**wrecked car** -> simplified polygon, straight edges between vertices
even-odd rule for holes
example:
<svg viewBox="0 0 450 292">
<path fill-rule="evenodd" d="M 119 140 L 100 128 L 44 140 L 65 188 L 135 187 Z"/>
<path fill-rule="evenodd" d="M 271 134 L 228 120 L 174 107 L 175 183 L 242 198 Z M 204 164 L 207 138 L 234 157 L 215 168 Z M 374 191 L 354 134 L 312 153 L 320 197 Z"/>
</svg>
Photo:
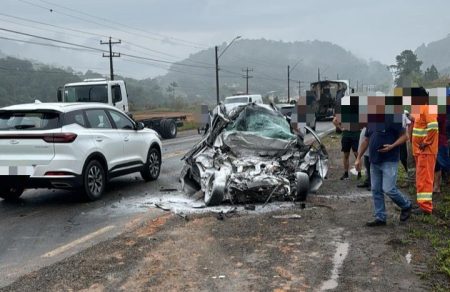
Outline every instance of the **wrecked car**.
<svg viewBox="0 0 450 292">
<path fill-rule="evenodd" d="M 293 200 L 305 201 L 308 193 L 317 191 L 325 178 L 328 168 L 328 155 L 318 136 L 310 128 L 305 127 L 314 136 L 314 142 L 309 145 L 305 144 L 302 136 L 295 133 L 287 118 L 273 105 L 251 103 L 234 108 L 228 113 L 224 105 L 217 106 L 213 111 L 208 129 L 202 139 L 182 158 L 185 162 L 180 178 L 183 189 L 189 195 L 199 194 L 204 196 L 206 206 L 218 205 L 224 201 L 234 203 L 265 202 L 272 200 Z"/>
</svg>

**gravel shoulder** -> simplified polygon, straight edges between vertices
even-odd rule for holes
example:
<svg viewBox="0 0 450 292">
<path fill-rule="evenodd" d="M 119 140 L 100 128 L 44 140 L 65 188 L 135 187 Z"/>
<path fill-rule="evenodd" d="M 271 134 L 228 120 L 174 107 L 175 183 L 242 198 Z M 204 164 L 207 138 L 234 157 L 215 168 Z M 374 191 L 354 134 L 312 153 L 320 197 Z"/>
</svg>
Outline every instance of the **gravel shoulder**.
<svg viewBox="0 0 450 292">
<path fill-rule="evenodd" d="M 339 136 L 331 135 L 325 139 L 331 157 L 329 175 L 318 194 L 310 196 L 304 210 L 298 207 L 262 214 L 249 212 L 219 216 L 215 214 L 191 215 L 187 219 L 168 213 L 156 219 L 149 219 L 120 236 L 93 246 L 67 259 L 24 276 L 9 286 L 0 289 L 0 291 L 49 291 L 72 290 L 103 291 L 120 290 L 181 291 L 318 291 L 323 290 L 346 291 L 422 291 L 432 289 L 433 277 L 423 278 L 423 271 L 427 269 L 427 259 L 434 251 L 425 240 L 410 241 L 410 233 L 418 221 L 414 218 L 400 225 L 398 218 L 400 212 L 386 199 L 389 216 L 387 226 L 373 229 L 364 227 L 365 221 L 372 219 L 372 205 L 370 193 L 356 188 L 357 181 L 354 177 L 348 181 L 339 181 L 341 160 Z"/>
</svg>

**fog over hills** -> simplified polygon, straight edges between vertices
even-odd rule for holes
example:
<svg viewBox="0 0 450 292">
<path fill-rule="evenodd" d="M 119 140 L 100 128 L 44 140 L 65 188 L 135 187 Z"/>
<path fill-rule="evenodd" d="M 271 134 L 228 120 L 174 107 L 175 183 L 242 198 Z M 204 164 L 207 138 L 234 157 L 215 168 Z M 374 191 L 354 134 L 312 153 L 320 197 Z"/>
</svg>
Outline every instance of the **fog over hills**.
<svg viewBox="0 0 450 292">
<path fill-rule="evenodd" d="M 349 51 L 330 42 L 320 41 L 286 42 L 261 39 L 255 40 L 242 39 L 233 43 L 219 59 L 220 75 L 220 93 L 221 97 L 239 92 L 245 92 L 246 86 L 243 69 L 250 68 L 249 92 L 265 95 L 270 92 L 282 98 L 287 96 L 287 65 L 291 67 L 290 82 L 291 97 L 297 97 L 299 81 L 301 86 L 301 94 L 303 95 L 311 82 L 318 80 L 319 70 L 321 80 L 328 79 L 350 79 L 351 86 L 361 90 L 362 86 L 373 85 L 375 89 L 387 92 L 392 83 L 392 77 L 385 65 L 377 61 L 367 61 L 357 57 Z M 153 105 L 161 100 L 162 96 L 182 97 L 184 100 L 214 102 L 216 94 L 215 87 L 215 57 L 214 48 L 209 48 L 190 55 L 189 57 L 170 66 L 168 73 L 152 78 L 140 78 L 131 83 L 132 78 L 127 78 L 133 86 L 130 92 L 137 91 L 139 97 L 135 100 L 137 104 L 146 105 L 145 100 L 151 100 Z M 74 80 L 80 79 L 87 72 L 76 69 L 84 57 L 76 52 L 68 52 L 63 50 L 49 51 L 45 54 L 45 58 L 40 59 L 40 50 L 33 51 L 34 46 L 18 45 L 14 54 L 7 53 L 3 55 L 12 55 L 17 58 L 30 60 L 35 64 L 34 68 L 39 68 L 43 64 L 68 71 Z M 133 64 L 118 62 L 115 58 L 114 68 L 117 75 L 128 77 L 134 77 L 125 72 L 145 69 L 154 65 L 149 63 Z M 106 58 L 99 56 L 93 56 L 101 60 L 102 64 L 96 64 L 90 71 L 99 73 L 105 77 L 109 77 L 109 65 Z M 45 92 L 51 92 L 63 84 L 51 84 L 50 77 L 44 82 L 49 89 Z M 40 96 L 30 88 L 20 100 L 27 100 L 33 96 Z M 46 79 L 44 70 L 38 74 L 30 74 L 29 78 Z M 220 55 L 228 44 L 224 43 L 219 48 Z M 167 90 L 170 84 L 175 85 L 175 92 Z M 41 80 L 32 80 L 32 84 L 39 84 Z M 147 75 L 144 70 L 140 75 Z M 54 55 L 49 60 L 49 55 Z"/>
<path fill-rule="evenodd" d="M 424 70 L 434 64 L 435 66 L 441 74 L 450 74 L 450 33 L 448 36 L 442 39 L 432 42 L 427 45 L 423 44 L 416 49 L 415 52 L 417 55 L 419 60 L 423 61 L 422 69 Z"/>
<path fill-rule="evenodd" d="M 353 87 L 370 84 L 381 90 L 386 90 L 392 84 L 392 77 L 385 65 L 375 61 L 366 61 L 357 57 L 343 48 L 330 42 L 318 41 L 295 42 L 291 43 L 261 39 L 257 40 L 238 40 L 229 47 L 219 60 L 221 92 L 225 95 L 245 90 L 245 82 L 243 69 L 248 67 L 253 70 L 249 75 L 253 77 L 249 81 L 249 92 L 264 94 L 274 90 L 279 97 L 287 95 L 287 66 L 291 65 L 291 95 L 295 97 L 298 93 L 298 81 L 301 81 L 302 95 L 309 83 L 318 79 L 318 73 L 320 69 L 320 79 L 350 79 Z M 171 67 L 168 74 L 160 78 L 162 84 L 166 85 L 174 81 L 178 84 L 178 91 L 187 95 L 204 95 L 215 96 L 215 78 L 214 63 L 214 49 L 210 48 L 199 52 Z M 205 68 L 187 67 L 192 64 L 209 67 Z M 225 49 L 226 43 L 219 48 L 219 54 Z"/>
</svg>

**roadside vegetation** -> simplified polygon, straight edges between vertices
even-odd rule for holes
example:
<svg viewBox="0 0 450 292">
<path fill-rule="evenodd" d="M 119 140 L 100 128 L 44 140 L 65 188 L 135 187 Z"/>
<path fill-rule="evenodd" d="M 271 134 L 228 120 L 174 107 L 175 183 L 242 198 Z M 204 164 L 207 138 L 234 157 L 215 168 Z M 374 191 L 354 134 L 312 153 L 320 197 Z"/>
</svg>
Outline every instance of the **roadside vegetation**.
<svg viewBox="0 0 450 292">
<path fill-rule="evenodd" d="M 423 260 L 427 266 L 427 270 L 421 272 L 421 277 L 425 280 L 429 281 L 434 291 L 450 291 L 450 186 L 448 183 L 442 186 L 441 195 L 433 195 L 433 204 L 434 206 L 433 215 L 427 216 L 428 215 L 412 216 L 409 228 L 409 233 L 407 237 L 407 245 L 416 250 L 420 255 L 419 259 Z M 413 183 L 408 183 L 403 167 L 399 166 L 399 185 L 408 185 L 407 189 L 411 199 L 416 201 L 415 188 Z"/>
</svg>

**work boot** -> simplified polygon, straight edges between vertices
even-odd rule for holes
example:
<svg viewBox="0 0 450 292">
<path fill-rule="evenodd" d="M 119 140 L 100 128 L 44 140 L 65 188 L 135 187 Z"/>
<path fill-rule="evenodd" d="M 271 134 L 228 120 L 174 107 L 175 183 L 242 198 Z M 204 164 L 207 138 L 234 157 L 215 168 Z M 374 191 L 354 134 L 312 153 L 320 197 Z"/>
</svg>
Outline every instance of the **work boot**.
<svg viewBox="0 0 450 292">
<path fill-rule="evenodd" d="M 349 178 L 348 172 L 344 172 L 344 173 L 340 179 L 341 180 L 348 180 Z"/>
<path fill-rule="evenodd" d="M 366 221 L 366 226 L 369 227 L 373 227 L 384 226 L 386 225 L 386 221 L 383 221 L 379 219 L 375 219 L 375 220 L 367 222 Z"/>
<path fill-rule="evenodd" d="M 359 188 L 369 188 L 370 186 L 370 184 L 366 181 L 360 183 L 356 186 Z"/>
<path fill-rule="evenodd" d="M 410 207 L 402 210 L 400 216 L 400 221 L 403 222 L 407 220 L 410 216 L 412 211 L 412 204 Z"/>
</svg>

